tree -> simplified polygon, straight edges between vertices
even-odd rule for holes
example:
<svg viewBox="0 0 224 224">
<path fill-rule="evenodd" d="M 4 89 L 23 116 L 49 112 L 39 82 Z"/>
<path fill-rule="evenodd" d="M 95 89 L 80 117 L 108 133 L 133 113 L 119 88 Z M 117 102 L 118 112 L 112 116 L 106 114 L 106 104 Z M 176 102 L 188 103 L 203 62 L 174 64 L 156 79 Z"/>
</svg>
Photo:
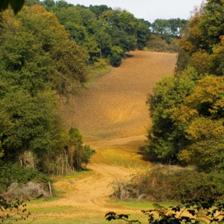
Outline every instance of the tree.
<svg viewBox="0 0 224 224">
<path fill-rule="evenodd" d="M 216 50 L 216 46 L 220 44 L 223 34 L 224 36 L 223 29 L 223 23 L 224 23 L 223 19 L 224 5 L 223 1 L 209 0 L 205 6 L 192 17 L 183 35 L 183 39 L 181 40 L 182 54 L 179 55 L 178 62 L 183 61 L 182 63 L 178 63 L 178 70 L 185 69 L 190 60 L 183 60 L 183 58 L 190 58 L 193 54 L 199 52 L 197 51 L 205 52 L 210 55 L 211 55 L 209 64 L 212 60 L 212 56 Z M 219 74 L 220 70 L 217 72 L 215 65 L 212 69 L 212 74 Z"/>
<path fill-rule="evenodd" d="M 75 86 L 80 85 L 86 80 L 85 65 L 86 57 L 85 53 L 75 42 L 71 41 L 63 26 L 59 24 L 58 20 L 52 13 L 48 12 L 40 5 L 35 5 L 30 7 L 24 7 L 24 10 L 16 18 L 7 13 L 6 12 L 3 18 L 3 26 L 6 31 L 2 34 L 1 43 L 1 51 L 0 56 L 1 60 L 0 64 L 1 68 L 7 71 L 15 82 L 21 82 L 22 86 L 25 82 L 26 87 L 36 91 L 36 88 L 42 88 L 44 84 L 48 83 L 50 85 L 60 93 L 65 93 L 72 92 Z M 8 21 L 14 21 L 11 23 Z"/>
<path fill-rule="evenodd" d="M 174 161 L 183 165 L 194 165 L 200 170 L 208 172 L 215 170 L 222 171 L 224 158 L 223 155 L 223 147 L 224 130 L 223 126 L 224 116 L 223 110 L 224 106 L 223 101 L 223 70 L 223 17 L 224 1 L 210 0 L 190 19 L 180 43 L 181 49 L 177 64 L 177 72 L 174 78 L 169 80 L 165 80 L 157 86 L 150 102 L 152 111 L 153 126 L 149 136 L 149 147 L 146 148 L 149 157 L 164 162 Z M 185 79 L 190 68 L 194 72 Z"/>
<path fill-rule="evenodd" d="M 149 40 L 150 33 L 149 29 L 150 25 L 150 23 L 144 20 L 139 20 L 137 23 L 136 31 L 137 39 L 137 45 L 138 49 L 142 50 L 146 45 Z"/>
<path fill-rule="evenodd" d="M 110 60 L 111 65 L 115 66 L 116 67 L 120 66 L 120 65 L 122 62 L 122 58 L 124 53 L 122 49 L 122 48 L 114 46 L 113 48 L 112 46 Z"/>
<path fill-rule="evenodd" d="M 149 103 L 152 119 L 153 125 L 151 130 L 148 135 L 150 143 L 148 148 L 146 148 L 146 154 L 152 159 L 172 163 L 177 162 L 177 152 L 185 146 L 186 138 L 183 133 L 183 125 L 176 126 L 176 125 L 172 118 L 173 109 L 177 107 L 184 102 L 184 98 L 191 93 L 193 89 L 195 84 L 193 79 L 197 76 L 197 74 L 194 69 L 189 69 L 182 74 L 180 78 L 176 77 L 172 77 L 166 78 L 159 82 L 156 86 L 153 94 L 149 99 L 148 103 Z"/>
<path fill-rule="evenodd" d="M 107 6 L 108 5 L 90 5 L 89 8 L 97 17 L 98 18 L 105 12 L 111 10 L 112 10 L 112 8 Z"/>
<path fill-rule="evenodd" d="M 38 155 L 47 151 L 53 150 L 56 146 L 55 137 L 58 136 L 59 128 L 56 126 L 58 125 L 57 118 L 55 115 L 55 101 L 52 94 L 47 92 L 38 93 L 36 97 L 31 97 L 27 91 L 12 86 L 11 88 L 10 85 L 1 100 L 0 105 L 1 105 L 0 120 L 1 131 L 0 138 L 1 144 L 4 151 L 4 155 L 3 159 L 7 159 L 16 161 L 21 153 L 28 150 L 32 151 Z M 17 97 L 15 102 L 15 93 Z"/>
<path fill-rule="evenodd" d="M 82 137 L 78 129 L 72 128 L 69 131 L 68 152 L 69 150 L 70 158 L 70 162 L 71 166 L 75 168 L 76 170 L 80 170 L 84 167 L 81 166 L 88 163 L 90 158 L 94 153 L 96 151 L 92 150 L 89 146 L 83 144 Z"/>
<path fill-rule="evenodd" d="M 124 53 L 137 48 L 143 49 L 147 42 L 149 37 L 149 23 L 143 20 L 137 19 L 130 13 L 126 11 L 114 10 L 104 5 L 87 7 L 79 5 L 75 6 L 71 4 L 58 2 L 52 4 L 47 1 L 44 2 L 45 7 L 56 14 L 61 24 L 63 24 L 66 29 L 70 34 L 71 39 L 80 45 L 88 54 L 87 64 L 94 64 L 101 58 L 106 58 L 110 60 L 111 57 L 116 58 L 117 61 L 120 61 L 116 66 L 120 65 L 121 60 L 112 52 L 112 48 L 121 48 Z M 126 55 L 122 54 L 122 58 Z"/>
<path fill-rule="evenodd" d="M 179 159 L 186 162 L 188 164 L 192 164 L 196 165 L 199 169 L 209 171 L 216 169 L 220 170 L 223 169 L 223 162 L 224 158 L 223 150 L 224 144 L 223 146 L 224 129 L 223 122 L 224 112 L 223 110 L 224 106 L 223 102 L 224 102 L 223 92 L 224 86 L 224 81 L 223 77 L 206 76 L 202 79 L 198 81 L 191 95 L 187 96 L 183 104 L 179 107 L 173 110 L 173 118 L 176 124 L 185 126 L 184 131 L 185 135 L 188 140 L 188 144 L 182 149 L 184 150 L 180 152 Z M 187 115 L 185 111 L 188 111 Z"/>
<path fill-rule="evenodd" d="M 175 19 L 157 19 L 152 23 L 151 28 L 152 26 L 152 31 L 154 34 L 158 34 L 162 36 L 164 38 L 168 40 L 171 37 L 180 37 L 186 25 L 187 21 L 183 19 L 177 18 Z"/>
<path fill-rule="evenodd" d="M 26 7 L 15 17 L 9 11 L 3 12 L 1 24 L 2 30 L 0 42 L 0 103 L 1 107 L 0 112 L 0 153 L 1 161 L 17 163 L 21 157 L 27 152 L 31 152 L 35 160 L 34 168 L 45 173 L 66 174 L 62 168 L 65 164 L 64 155 L 65 149 L 69 137 L 60 121 L 58 114 L 57 100 L 59 94 L 63 94 L 74 93 L 74 89 L 82 85 L 86 78 L 85 74 L 86 62 L 87 58 L 84 50 L 71 39 L 65 29 L 58 21 L 57 17 L 52 13 L 47 11 L 42 5 L 24 6 Z M 77 160 L 80 155 L 83 163 L 87 163 L 92 153 L 87 156 L 87 149 L 84 156 L 79 154 L 73 155 Z M 69 169 L 80 169 L 73 164 Z"/>
<path fill-rule="evenodd" d="M 14 13 L 17 14 L 22 8 L 24 4 L 25 0 L 4 0 L 0 2 L 0 11 L 6 10 L 9 6 L 13 9 Z"/>
</svg>

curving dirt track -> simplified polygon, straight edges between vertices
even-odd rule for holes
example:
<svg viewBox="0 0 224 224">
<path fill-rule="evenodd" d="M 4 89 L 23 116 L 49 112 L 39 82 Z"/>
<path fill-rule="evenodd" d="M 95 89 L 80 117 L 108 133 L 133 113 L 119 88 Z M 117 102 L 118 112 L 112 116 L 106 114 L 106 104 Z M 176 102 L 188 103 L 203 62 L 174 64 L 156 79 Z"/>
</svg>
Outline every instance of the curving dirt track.
<svg viewBox="0 0 224 224">
<path fill-rule="evenodd" d="M 131 57 L 125 60 L 121 67 L 113 69 L 111 73 L 97 79 L 88 88 L 83 90 L 76 96 L 67 103 L 62 106 L 62 114 L 67 126 L 72 126 L 80 129 L 85 141 L 96 149 L 97 152 L 88 168 L 92 170 L 91 174 L 83 178 L 71 180 L 64 179 L 57 181 L 55 185 L 56 189 L 64 191 L 63 197 L 57 200 L 50 202 L 42 203 L 42 208 L 54 206 L 71 206 L 78 209 L 73 214 L 63 213 L 59 213 L 58 216 L 69 217 L 81 217 L 86 218 L 98 214 L 104 215 L 107 210 L 119 210 L 116 206 L 112 206 L 108 199 L 113 190 L 112 182 L 125 180 L 137 171 L 145 169 L 151 165 L 143 161 L 138 153 L 138 147 L 144 143 L 147 129 L 150 127 L 150 122 L 148 110 L 146 103 L 148 94 L 152 93 L 155 83 L 165 76 L 172 74 L 174 70 L 176 61 L 176 54 L 166 53 L 159 53 L 140 51 L 131 52 Z M 49 212 L 48 216 L 52 216 Z M 122 212 L 125 212 L 123 207 Z"/>
</svg>

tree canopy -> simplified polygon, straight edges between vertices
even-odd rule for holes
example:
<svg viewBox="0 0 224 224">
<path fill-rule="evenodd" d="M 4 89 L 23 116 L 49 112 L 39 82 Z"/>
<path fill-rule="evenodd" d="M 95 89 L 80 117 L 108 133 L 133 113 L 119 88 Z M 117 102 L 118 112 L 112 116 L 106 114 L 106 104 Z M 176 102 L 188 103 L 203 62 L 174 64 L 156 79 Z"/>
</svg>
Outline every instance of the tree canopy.
<svg viewBox="0 0 224 224">
<path fill-rule="evenodd" d="M 58 113 L 58 99 L 60 95 L 66 95 L 72 93 L 86 81 L 86 66 L 87 54 L 85 50 L 69 37 L 70 35 L 52 12 L 48 11 L 40 4 L 32 4 L 29 6 L 24 6 L 23 10 L 15 17 L 10 10 L 2 12 L 0 42 L 0 103 L 1 107 L 0 114 L 0 154 L 1 160 L 7 163 L 14 163 L 19 161 L 27 151 L 32 152 L 35 162 L 34 167 L 38 170 L 47 173 L 53 173 L 64 174 L 70 169 L 81 169 L 83 164 L 87 163 L 93 151 L 75 138 L 76 143 L 69 144 L 69 133 L 63 126 Z M 65 162 L 69 157 L 75 157 L 80 163 Z M 71 147 L 75 149 L 69 151 Z M 64 167 L 63 171 L 60 167 Z"/>
<path fill-rule="evenodd" d="M 79 5 L 74 6 L 63 1 L 58 1 L 56 2 L 49 0 L 42 2 L 47 9 L 55 13 L 61 23 L 66 29 L 70 33 L 70 37 L 84 49 L 85 49 L 88 55 L 87 63 L 90 64 L 96 62 L 100 57 L 108 58 L 113 66 L 117 66 L 121 64 L 122 57 L 124 57 L 126 52 L 137 48 L 142 49 L 146 44 L 148 40 L 150 32 L 149 27 L 149 23 L 143 20 L 135 18 L 131 13 L 121 10 L 114 10 L 104 5 L 100 6 L 93 6 L 87 7 Z M 113 49 L 118 49 L 119 46 L 119 51 Z"/>
<path fill-rule="evenodd" d="M 19 12 L 22 8 L 24 4 L 25 0 L 2 0 L 0 3 L 0 11 L 6 10 L 10 6 L 13 10 L 15 14 Z"/>
</svg>

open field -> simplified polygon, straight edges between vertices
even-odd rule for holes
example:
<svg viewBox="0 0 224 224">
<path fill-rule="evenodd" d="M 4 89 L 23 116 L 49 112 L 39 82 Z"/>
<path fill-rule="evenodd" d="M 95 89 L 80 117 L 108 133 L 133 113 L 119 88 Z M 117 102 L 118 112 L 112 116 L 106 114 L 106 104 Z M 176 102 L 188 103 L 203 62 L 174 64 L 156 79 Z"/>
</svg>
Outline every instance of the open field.
<svg viewBox="0 0 224 224">
<path fill-rule="evenodd" d="M 176 61 L 176 55 L 168 53 L 156 53 L 140 51 L 131 52 L 131 57 L 124 61 L 121 67 L 115 68 L 108 74 L 100 78 L 87 90 L 83 90 L 75 97 L 70 100 L 69 105 L 65 105 L 63 108 L 63 115 L 68 125 L 79 128 L 87 141 L 97 143 L 104 146 L 112 143 L 117 145 L 139 140 L 143 140 L 150 123 L 146 102 L 148 93 L 151 93 L 155 83 L 165 76 L 172 74 L 173 72 Z"/>
<path fill-rule="evenodd" d="M 64 104 L 61 109 L 62 116 L 68 127 L 72 126 L 80 129 L 86 143 L 90 144 L 97 151 L 88 167 L 89 171 L 79 174 L 75 174 L 68 177 L 60 178 L 56 178 L 55 183 L 55 188 L 59 195 L 58 197 L 50 200 L 40 200 L 29 203 L 28 207 L 31 211 L 32 215 L 26 223 L 43 224 L 47 223 L 52 224 L 71 224 L 81 223 L 96 224 L 105 223 L 104 218 L 104 214 L 109 211 L 133 213 L 135 216 L 140 214 L 139 209 L 149 207 L 152 203 L 144 202 L 117 202 L 111 201 L 109 197 L 113 190 L 113 183 L 117 181 L 126 180 L 138 171 L 142 170 L 149 169 L 152 165 L 142 159 L 138 152 L 139 147 L 144 145 L 145 137 L 150 124 L 148 109 L 146 103 L 147 95 L 151 93 L 155 83 L 163 77 L 173 73 L 176 61 L 176 54 L 136 51 L 131 53 L 131 57 L 125 60 L 120 68 L 114 68 L 109 74 L 100 77 L 86 89 L 84 89 L 76 96 L 71 98 L 68 103 Z"/>
</svg>

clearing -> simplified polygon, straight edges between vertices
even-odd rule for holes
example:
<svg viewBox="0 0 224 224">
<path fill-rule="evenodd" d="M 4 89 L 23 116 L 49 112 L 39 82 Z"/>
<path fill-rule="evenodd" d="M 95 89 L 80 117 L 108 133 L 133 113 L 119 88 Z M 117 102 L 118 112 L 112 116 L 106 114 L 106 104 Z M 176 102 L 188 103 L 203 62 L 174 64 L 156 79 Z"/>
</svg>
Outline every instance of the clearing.
<svg viewBox="0 0 224 224">
<path fill-rule="evenodd" d="M 88 167 L 90 171 L 72 175 L 68 177 L 56 178 L 55 187 L 58 192 L 60 197 L 49 200 L 38 200 L 30 203 L 29 205 L 32 215 L 28 223 L 41 224 L 46 223 L 57 224 L 61 223 L 70 224 L 82 223 L 83 224 L 105 223 L 104 218 L 104 214 L 109 211 L 125 212 L 129 213 L 132 212 L 137 214 L 139 208 L 150 206 L 147 202 L 134 207 L 132 202 L 128 203 L 120 203 L 111 201 L 109 197 L 113 190 L 113 183 L 117 181 L 125 180 L 129 178 L 136 172 L 150 168 L 151 164 L 142 160 L 138 152 L 139 147 L 144 144 L 146 138 L 147 130 L 151 125 L 147 106 L 146 102 L 148 94 L 152 93 L 153 88 L 158 81 L 163 77 L 172 74 L 174 71 L 176 60 L 176 54 L 168 53 L 159 53 L 144 51 L 136 51 L 130 53 L 130 57 L 124 61 L 121 67 L 112 69 L 110 73 L 100 77 L 90 84 L 88 88 L 81 90 L 81 92 L 64 104 L 61 110 L 67 126 L 71 126 L 79 128 L 84 138 L 85 143 L 90 144 L 97 151 Z"/>
</svg>

